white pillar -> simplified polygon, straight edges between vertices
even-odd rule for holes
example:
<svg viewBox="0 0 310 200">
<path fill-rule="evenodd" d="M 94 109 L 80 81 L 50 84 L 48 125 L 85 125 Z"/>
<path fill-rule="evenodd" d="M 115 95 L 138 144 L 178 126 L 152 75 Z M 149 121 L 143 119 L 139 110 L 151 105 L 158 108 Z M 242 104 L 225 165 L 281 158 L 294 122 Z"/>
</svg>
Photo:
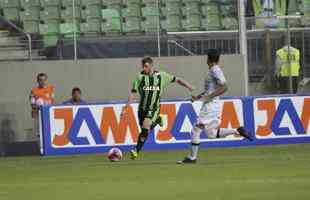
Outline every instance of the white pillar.
<svg viewBox="0 0 310 200">
<path fill-rule="evenodd" d="M 157 25 L 157 39 L 158 53 L 158 57 L 161 57 L 161 51 L 160 36 L 161 31 L 160 28 L 160 0 L 157 0 L 156 4 L 157 3 L 158 16 Z"/>
<path fill-rule="evenodd" d="M 245 89 L 244 93 L 247 97 L 249 95 L 248 90 L 248 83 L 249 85 L 248 76 L 248 66 L 247 47 L 247 43 L 246 28 L 245 9 L 245 1 L 243 0 L 238 0 L 238 8 L 239 34 L 239 39 L 240 53 L 243 57 L 244 67 L 244 81 Z"/>
<path fill-rule="evenodd" d="M 73 17 L 73 21 L 74 33 L 74 59 L 77 63 L 77 37 L 76 30 L 75 28 L 77 24 L 76 21 L 75 5 L 75 0 L 72 0 Z"/>
</svg>

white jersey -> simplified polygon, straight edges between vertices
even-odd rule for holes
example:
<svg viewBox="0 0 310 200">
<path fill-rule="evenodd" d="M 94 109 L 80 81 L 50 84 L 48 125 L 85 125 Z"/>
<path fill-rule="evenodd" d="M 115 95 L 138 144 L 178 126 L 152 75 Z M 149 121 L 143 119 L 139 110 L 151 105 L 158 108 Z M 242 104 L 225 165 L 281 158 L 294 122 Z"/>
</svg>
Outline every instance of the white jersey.
<svg viewBox="0 0 310 200">
<path fill-rule="evenodd" d="M 202 105 L 200 112 L 197 119 L 197 124 L 202 124 L 209 128 L 211 128 L 218 127 L 220 123 L 220 110 L 221 106 L 220 104 L 219 97 L 215 97 L 212 101 Z M 208 75 L 205 79 L 204 86 L 205 92 L 206 94 L 210 94 L 214 92 L 218 86 L 218 85 L 222 85 L 226 83 L 226 80 L 222 70 L 221 69 L 218 65 L 212 67 L 209 71 Z"/>
<path fill-rule="evenodd" d="M 206 94 L 210 94 L 214 92 L 218 86 L 218 85 L 222 85 L 226 83 L 226 79 L 222 70 L 218 65 L 212 66 L 209 70 L 208 76 L 205 79 L 204 85 L 204 89 L 206 93 Z M 220 97 L 215 97 L 214 100 L 218 100 L 219 98 Z"/>
</svg>

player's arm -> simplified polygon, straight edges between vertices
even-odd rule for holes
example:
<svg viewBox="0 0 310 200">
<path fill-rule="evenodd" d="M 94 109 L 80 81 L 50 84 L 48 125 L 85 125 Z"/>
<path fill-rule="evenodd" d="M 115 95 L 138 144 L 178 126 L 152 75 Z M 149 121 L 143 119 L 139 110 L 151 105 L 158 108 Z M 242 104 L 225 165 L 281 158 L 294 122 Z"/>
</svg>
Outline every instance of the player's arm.
<svg viewBox="0 0 310 200">
<path fill-rule="evenodd" d="M 136 98 L 137 95 L 136 92 L 131 92 L 128 97 L 128 99 L 126 105 L 123 107 L 126 108 L 131 105 Z"/>
<path fill-rule="evenodd" d="M 51 95 L 51 100 L 52 104 L 53 104 L 57 103 L 55 101 L 55 88 L 53 87 Z"/>
<path fill-rule="evenodd" d="M 35 99 L 36 97 L 32 91 L 31 91 L 29 95 L 29 99 L 30 105 L 32 109 L 37 109 L 36 100 Z"/>
<path fill-rule="evenodd" d="M 221 84 L 219 84 L 215 91 L 210 94 L 209 94 L 205 96 L 205 100 L 207 100 L 212 99 L 225 93 L 228 89 L 227 84 L 225 83 Z"/>
<path fill-rule="evenodd" d="M 204 102 L 208 102 L 212 100 L 212 99 L 225 93 L 228 89 L 226 82 L 226 79 L 222 71 L 220 70 L 216 70 L 218 71 L 214 71 L 213 77 L 216 81 L 217 85 L 216 89 L 210 94 L 204 96 Z"/>
<path fill-rule="evenodd" d="M 125 114 L 128 108 L 133 102 L 136 98 L 136 94 L 137 95 L 135 92 L 131 92 L 128 97 L 127 103 L 126 104 L 122 109 L 121 116 Z"/>
<path fill-rule="evenodd" d="M 175 77 L 175 82 L 182 86 L 186 88 L 191 92 L 194 90 L 194 87 L 186 81 L 181 78 L 177 77 Z"/>
<path fill-rule="evenodd" d="M 196 96 L 193 95 L 191 101 L 193 102 L 202 98 L 206 93 L 204 90 L 203 92 L 202 92 Z"/>
<path fill-rule="evenodd" d="M 133 82 L 131 91 L 128 97 L 126 105 L 123 107 L 121 115 L 124 115 L 126 113 L 127 109 L 133 102 L 135 100 L 137 96 L 138 90 L 140 84 L 140 80 L 139 75 Z"/>
</svg>

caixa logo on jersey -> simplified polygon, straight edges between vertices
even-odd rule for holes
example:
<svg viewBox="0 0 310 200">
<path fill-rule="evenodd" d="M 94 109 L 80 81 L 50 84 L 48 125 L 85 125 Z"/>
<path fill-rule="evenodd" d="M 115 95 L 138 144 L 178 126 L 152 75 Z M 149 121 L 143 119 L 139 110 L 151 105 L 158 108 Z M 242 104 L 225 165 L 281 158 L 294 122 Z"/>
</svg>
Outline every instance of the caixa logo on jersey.
<svg viewBox="0 0 310 200">
<path fill-rule="evenodd" d="M 119 146 L 127 151 L 132 145 L 136 143 L 140 129 L 138 125 L 137 110 L 137 105 L 133 105 L 128 111 L 126 117 L 121 118 L 120 114 L 123 104 L 101 104 L 97 105 L 69 106 L 59 106 L 43 107 L 43 121 L 44 148 L 45 154 L 63 154 L 80 153 L 105 152 L 112 146 Z M 255 138 L 254 142 L 250 143 L 239 137 L 235 136 L 223 139 L 207 139 L 204 133 L 201 136 L 202 145 L 210 147 L 215 146 L 237 146 L 262 144 L 285 143 L 310 142 L 309 117 L 310 119 L 310 97 L 269 97 L 259 98 L 248 97 L 237 99 L 224 99 L 221 108 L 221 127 L 226 128 L 236 128 L 243 125 L 250 130 Z M 195 122 L 201 106 L 201 102 L 193 103 L 182 101 L 177 101 L 173 102 L 163 102 L 161 105 L 161 113 L 165 119 L 164 126 L 155 128 L 150 135 L 145 148 L 150 149 L 175 148 L 183 148 L 187 147 L 190 140 L 190 130 Z"/>
</svg>

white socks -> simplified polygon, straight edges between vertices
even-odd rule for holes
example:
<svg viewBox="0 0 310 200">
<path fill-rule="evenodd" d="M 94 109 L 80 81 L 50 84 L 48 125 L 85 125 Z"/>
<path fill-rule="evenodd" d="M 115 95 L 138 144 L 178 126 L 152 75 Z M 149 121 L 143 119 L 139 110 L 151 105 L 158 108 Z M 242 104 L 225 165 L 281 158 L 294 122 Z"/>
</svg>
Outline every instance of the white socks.
<svg viewBox="0 0 310 200">
<path fill-rule="evenodd" d="M 199 144 L 192 144 L 191 147 L 191 153 L 189 157 L 191 157 L 189 158 L 193 160 L 197 159 L 199 147 Z"/>
</svg>

